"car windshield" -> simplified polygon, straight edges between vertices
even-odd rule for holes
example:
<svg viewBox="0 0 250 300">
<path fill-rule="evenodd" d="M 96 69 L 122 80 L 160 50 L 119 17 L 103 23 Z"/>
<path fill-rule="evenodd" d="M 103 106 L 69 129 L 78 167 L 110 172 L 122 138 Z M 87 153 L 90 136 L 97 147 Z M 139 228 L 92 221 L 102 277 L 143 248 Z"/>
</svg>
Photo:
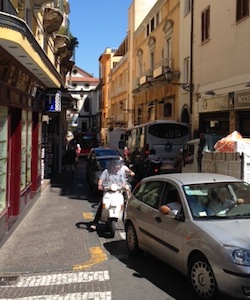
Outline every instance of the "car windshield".
<svg viewBox="0 0 250 300">
<path fill-rule="evenodd" d="M 111 161 L 113 160 L 117 160 L 119 157 L 115 158 L 101 159 L 98 160 L 99 164 L 101 170 L 107 169 L 108 168 Z"/>
<path fill-rule="evenodd" d="M 232 218 L 250 218 L 250 184 L 243 182 L 225 182 L 223 183 L 207 183 L 187 185 L 183 186 L 184 191 L 187 199 L 188 204 L 194 218 L 205 219 Z"/>
</svg>

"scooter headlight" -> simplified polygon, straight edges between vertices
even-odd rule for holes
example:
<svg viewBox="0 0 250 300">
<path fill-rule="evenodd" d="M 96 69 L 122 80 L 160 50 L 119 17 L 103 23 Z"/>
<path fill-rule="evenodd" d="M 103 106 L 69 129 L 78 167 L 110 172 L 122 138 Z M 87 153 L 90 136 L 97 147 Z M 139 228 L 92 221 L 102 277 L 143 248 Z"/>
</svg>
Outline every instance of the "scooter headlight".
<svg viewBox="0 0 250 300">
<path fill-rule="evenodd" d="M 116 184 L 111 184 L 110 189 L 115 192 L 116 191 L 118 190 L 118 185 Z"/>
</svg>

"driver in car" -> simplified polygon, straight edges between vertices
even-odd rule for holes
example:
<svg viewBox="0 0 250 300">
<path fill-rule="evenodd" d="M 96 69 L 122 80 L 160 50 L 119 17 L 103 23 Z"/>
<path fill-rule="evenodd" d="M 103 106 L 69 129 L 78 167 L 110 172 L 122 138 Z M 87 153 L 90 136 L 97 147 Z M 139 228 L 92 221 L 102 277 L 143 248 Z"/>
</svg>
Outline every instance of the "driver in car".
<svg viewBox="0 0 250 300">
<path fill-rule="evenodd" d="M 229 208 L 235 205 L 235 203 L 233 200 L 229 199 L 229 191 L 225 188 L 220 188 L 218 192 L 213 191 L 212 194 L 213 198 L 208 202 L 206 211 L 208 215 L 213 215 L 217 214 L 222 211 L 224 211 Z"/>
<path fill-rule="evenodd" d="M 177 210 L 179 213 L 181 209 L 181 203 L 180 196 L 177 190 L 170 190 L 167 196 L 167 203 L 161 206 L 159 210 L 160 210 L 160 212 L 166 215 L 172 210 Z"/>
</svg>

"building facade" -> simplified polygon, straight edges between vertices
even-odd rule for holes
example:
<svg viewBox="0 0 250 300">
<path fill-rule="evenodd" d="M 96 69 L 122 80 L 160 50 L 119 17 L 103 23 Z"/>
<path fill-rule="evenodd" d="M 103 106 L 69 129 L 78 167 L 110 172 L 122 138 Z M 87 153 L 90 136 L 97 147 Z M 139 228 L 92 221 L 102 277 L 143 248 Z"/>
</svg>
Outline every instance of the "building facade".
<svg viewBox="0 0 250 300">
<path fill-rule="evenodd" d="M 92 75 L 75 65 L 72 70 L 72 72 L 67 74 L 66 79 L 66 86 L 70 94 L 75 101 L 75 111 L 69 113 L 73 114 L 72 118 L 72 122 L 70 125 L 72 131 L 91 132 L 95 132 L 98 130 L 100 121 L 98 116 L 99 112 L 99 101 L 97 93 L 96 88 L 99 84 L 99 79 L 92 76 Z"/>
<path fill-rule="evenodd" d="M 49 1 L 35 0 L 31 1 L 1 0 L 0 7 L 0 115 L 0 240 L 24 210 L 28 203 L 40 193 L 43 180 L 53 172 L 51 170 L 60 168 L 60 150 L 62 146 L 60 138 L 63 134 L 64 107 L 71 101 L 63 91 L 65 75 L 72 67 L 74 63 L 70 59 L 72 55 L 70 42 L 61 53 L 56 45 L 56 33 L 62 24 L 66 21 L 69 10 L 69 6 L 67 0 Z M 62 54 L 65 50 L 67 54 L 63 59 Z"/>
<path fill-rule="evenodd" d="M 194 121 L 194 131 L 202 131 L 208 134 L 211 133 L 220 135 L 226 135 L 236 130 L 246 137 L 250 137 L 250 105 L 250 92 L 249 88 L 250 66 L 248 55 L 250 48 L 249 27 L 250 23 L 249 12 L 249 1 L 206 1 L 202 0 L 195 2 L 194 9 L 194 41 L 193 45 L 195 94 L 193 119 Z"/>
<path fill-rule="evenodd" d="M 190 125 L 190 137 L 197 137 L 202 132 L 220 137 L 228 134 L 237 129 L 245 137 L 250 137 L 249 126 L 249 61 L 247 57 L 250 43 L 248 36 L 249 18 L 249 0 L 214 1 L 208 0 L 195 1 L 191 0 L 169 0 L 147 1 L 133 0 L 128 11 L 128 49 L 126 53 L 107 78 L 111 81 L 115 81 L 119 73 L 127 73 L 123 69 L 125 60 L 128 72 L 127 79 L 127 93 L 120 93 L 120 86 L 113 84 L 111 95 L 105 84 L 102 92 L 106 94 L 104 107 L 110 107 L 110 113 L 112 117 L 124 120 L 125 128 L 152 120 L 161 119 L 181 121 Z M 105 111 L 102 122 L 110 122 Z M 118 94 L 123 100 L 118 101 Z M 223 24 L 220 23 L 223 15 Z"/>
</svg>

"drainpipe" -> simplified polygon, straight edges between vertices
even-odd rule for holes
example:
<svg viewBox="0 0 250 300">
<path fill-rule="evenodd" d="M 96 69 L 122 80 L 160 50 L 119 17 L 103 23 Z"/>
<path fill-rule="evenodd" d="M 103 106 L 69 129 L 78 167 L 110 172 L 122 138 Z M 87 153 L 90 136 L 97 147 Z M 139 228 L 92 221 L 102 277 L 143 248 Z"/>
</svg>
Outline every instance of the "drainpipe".
<svg viewBox="0 0 250 300">
<path fill-rule="evenodd" d="M 190 37 L 190 81 L 191 87 L 193 86 L 193 18 L 194 12 L 193 14 L 194 8 L 193 9 L 194 4 L 194 0 L 191 0 L 191 20 Z M 190 113 L 192 116 L 193 108 L 193 87 L 190 91 L 190 109 Z"/>
</svg>

